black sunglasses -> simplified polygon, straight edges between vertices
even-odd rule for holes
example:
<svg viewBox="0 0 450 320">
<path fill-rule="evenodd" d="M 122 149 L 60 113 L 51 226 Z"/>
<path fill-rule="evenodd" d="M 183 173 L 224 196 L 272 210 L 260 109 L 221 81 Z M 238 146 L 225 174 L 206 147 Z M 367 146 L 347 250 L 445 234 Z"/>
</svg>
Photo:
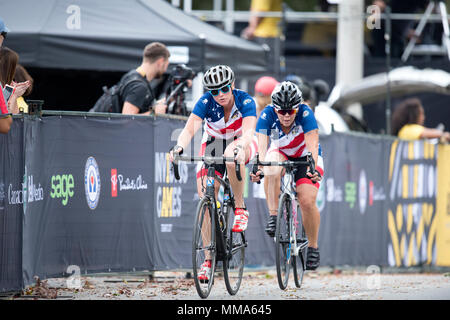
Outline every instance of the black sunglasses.
<svg viewBox="0 0 450 320">
<path fill-rule="evenodd" d="M 221 91 L 226 94 L 227 93 L 230 91 L 231 87 L 231 85 L 226 85 L 228 86 L 225 86 L 219 89 L 211 90 L 210 89 L 210 93 L 214 96 L 216 96 L 220 93 L 218 92 Z"/>
<path fill-rule="evenodd" d="M 284 115 L 288 114 L 289 115 L 293 115 L 296 111 L 296 109 L 290 109 L 288 110 L 277 110 L 277 114 L 278 113 L 284 116 Z"/>
</svg>

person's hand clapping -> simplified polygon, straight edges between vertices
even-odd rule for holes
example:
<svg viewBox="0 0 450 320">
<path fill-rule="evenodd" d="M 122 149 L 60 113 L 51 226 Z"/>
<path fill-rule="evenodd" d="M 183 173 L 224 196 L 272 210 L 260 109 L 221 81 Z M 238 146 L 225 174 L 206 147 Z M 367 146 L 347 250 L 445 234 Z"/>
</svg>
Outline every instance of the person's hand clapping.
<svg viewBox="0 0 450 320">
<path fill-rule="evenodd" d="M 13 81 L 12 84 L 13 87 L 15 87 L 15 90 L 13 94 L 16 98 L 21 97 L 26 91 L 31 84 L 31 82 L 29 81 L 22 82 L 18 83 Z"/>
</svg>

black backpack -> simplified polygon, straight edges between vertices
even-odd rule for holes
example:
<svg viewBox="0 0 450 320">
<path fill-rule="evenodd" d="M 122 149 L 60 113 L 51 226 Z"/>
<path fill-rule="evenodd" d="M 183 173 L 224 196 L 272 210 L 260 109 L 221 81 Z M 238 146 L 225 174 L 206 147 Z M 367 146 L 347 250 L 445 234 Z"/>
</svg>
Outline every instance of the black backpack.
<svg viewBox="0 0 450 320">
<path fill-rule="evenodd" d="M 126 86 L 133 82 L 137 81 L 141 81 L 145 82 L 151 94 L 153 93 L 150 86 L 148 82 L 138 74 L 132 76 L 126 81 L 121 81 L 117 84 L 108 89 L 105 85 L 103 88 L 103 95 L 98 99 L 93 108 L 88 111 L 91 112 L 116 113 L 121 113 L 122 109 L 121 96 Z"/>
</svg>

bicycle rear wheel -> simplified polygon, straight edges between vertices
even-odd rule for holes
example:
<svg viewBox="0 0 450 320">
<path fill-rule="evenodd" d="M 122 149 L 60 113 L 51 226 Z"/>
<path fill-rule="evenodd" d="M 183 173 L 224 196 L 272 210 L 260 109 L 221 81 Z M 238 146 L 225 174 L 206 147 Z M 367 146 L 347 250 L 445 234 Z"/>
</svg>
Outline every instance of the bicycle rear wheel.
<svg viewBox="0 0 450 320">
<path fill-rule="evenodd" d="M 201 298 L 207 298 L 211 290 L 214 278 L 214 274 L 216 261 L 215 228 L 214 221 L 214 215 L 213 206 L 208 198 L 202 198 L 197 206 L 196 217 L 194 224 L 192 250 L 193 276 L 197 292 Z M 202 270 L 202 265 L 206 259 L 211 260 L 211 267 L 207 273 L 203 274 Z"/>
<path fill-rule="evenodd" d="M 277 278 L 280 289 L 285 290 L 287 286 L 292 260 L 292 245 L 290 242 L 290 232 L 291 202 L 288 194 L 283 193 L 279 200 L 279 204 L 276 227 L 276 231 L 275 235 L 276 239 L 276 258 Z"/>
<path fill-rule="evenodd" d="M 230 295 L 235 295 L 239 290 L 243 275 L 245 255 L 245 240 L 244 233 L 238 233 L 232 232 L 232 228 L 234 215 L 233 208 L 230 206 L 227 213 L 227 224 L 226 251 L 224 259 L 224 278 L 227 290 Z"/>
</svg>

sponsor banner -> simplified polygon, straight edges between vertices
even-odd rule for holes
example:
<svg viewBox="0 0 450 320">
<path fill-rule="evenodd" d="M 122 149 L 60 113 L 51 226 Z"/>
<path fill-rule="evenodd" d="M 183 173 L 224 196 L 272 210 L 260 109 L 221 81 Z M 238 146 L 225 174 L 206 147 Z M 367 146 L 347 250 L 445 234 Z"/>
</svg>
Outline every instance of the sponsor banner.
<svg viewBox="0 0 450 320">
<path fill-rule="evenodd" d="M 387 195 L 387 227 L 389 231 L 388 256 L 388 266 L 410 266 L 426 264 L 431 265 L 436 265 L 436 226 L 437 222 L 436 205 L 436 165 L 437 149 L 436 145 L 421 141 L 405 141 L 395 140 L 392 144 L 390 149 L 387 180 L 389 184 Z"/>
<path fill-rule="evenodd" d="M 153 187 L 149 182 L 153 180 L 153 126 L 150 120 L 117 119 L 113 120 L 88 118 L 81 122 L 79 117 L 45 117 L 40 121 L 25 120 L 25 166 L 27 173 L 28 198 L 33 200 L 26 204 L 23 228 L 23 275 L 25 284 L 31 283 L 35 274 L 41 278 L 66 274 L 68 266 L 75 265 L 83 272 L 95 272 L 149 270 L 154 270 L 153 248 L 158 240 L 155 234 Z M 12 191 L 16 192 L 14 202 L 21 202 L 24 195 L 20 184 L 12 183 Z"/>
<path fill-rule="evenodd" d="M 450 266 L 450 178 L 450 145 L 439 145 L 438 149 L 437 164 L 437 178 L 436 225 L 436 265 L 441 266 Z"/>
<path fill-rule="evenodd" d="M 320 136 L 320 142 L 322 146 L 324 162 L 324 176 L 318 192 L 317 203 L 321 217 L 321 223 L 319 233 L 319 243 L 322 265 L 387 265 L 387 245 L 386 218 L 384 214 L 387 208 L 386 198 L 387 184 L 385 172 L 387 167 L 388 151 L 392 140 L 383 138 L 371 139 L 366 136 L 340 134 L 335 132 L 332 136 Z"/>
<path fill-rule="evenodd" d="M 161 118 L 125 119 L 82 118 L 74 116 L 43 117 L 39 122 L 26 115 L 23 121 L 15 121 L 9 135 L 0 135 L 0 292 L 31 284 L 35 275 L 44 278 L 68 274 L 69 266 L 77 266 L 84 273 L 192 268 L 192 229 L 198 200 L 195 163 L 180 163 L 180 181 L 175 181 L 168 155 L 169 149 L 173 146 L 185 122 Z M 321 136 L 325 173 L 317 197 L 321 218 L 319 241 L 322 265 L 378 265 L 382 266 L 449 265 L 449 187 L 448 182 L 450 157 L 448 146 L 437 147 L 420 141 L 408 142 L 381 137 L 335 133 L 329 136 Z M 245 176 L 244 199 L 250 214 L 247 238 L 246 264 L 250 266 L 273 266 L 275 262 L 274 242 L 264 232 L 268 213 L 263 184 L 250 183 L 248 167 Z M 198 155 L 202 132 L 198 132 L 184 154 Z M 224 195 L 219 190 L 219 200 Z"/>
<path fill-rule="evenodd" d="M 22 232 L 23 204 L 29 202 L 35 203 L 40 201 L 42 196 L 41 189 L 42 187 L 36 179 L 34 174 L 29 171 L 25 175 L 23 161 L 23 122 L 19 119 L 14 119 L 12 126 L 8 134 L 0 134 L 0 292 L 20 291 L 22 288 Z"/>
<path fill-rule="evenodd" d="M 176 140 L 184 125 L 185 121 L 170 120 L 158 118 L 153 122 L 159 133 L 153 137 L 154 151 L 151 163 L 154 171 L 153 188 L 153 197 L 155 205 L 153 215 L 156 227 L 156 235 L 158 239 L 155 248 L 155 266 L 162 270 L 169 268 L 192 268 L 192 231 L 195 212 L 198 200 L 196 181 L 196 163 L 179 162 L 180 181 L 176 180 L 174 176 L 172 166 L 169 160 L 169 149 L 176 144 Z M 194 148 L 187 148 L 184 153 L 185 154 L 195 154 Z M 197 142 L 198 138 L 192 139 Z"/>
</svg>

